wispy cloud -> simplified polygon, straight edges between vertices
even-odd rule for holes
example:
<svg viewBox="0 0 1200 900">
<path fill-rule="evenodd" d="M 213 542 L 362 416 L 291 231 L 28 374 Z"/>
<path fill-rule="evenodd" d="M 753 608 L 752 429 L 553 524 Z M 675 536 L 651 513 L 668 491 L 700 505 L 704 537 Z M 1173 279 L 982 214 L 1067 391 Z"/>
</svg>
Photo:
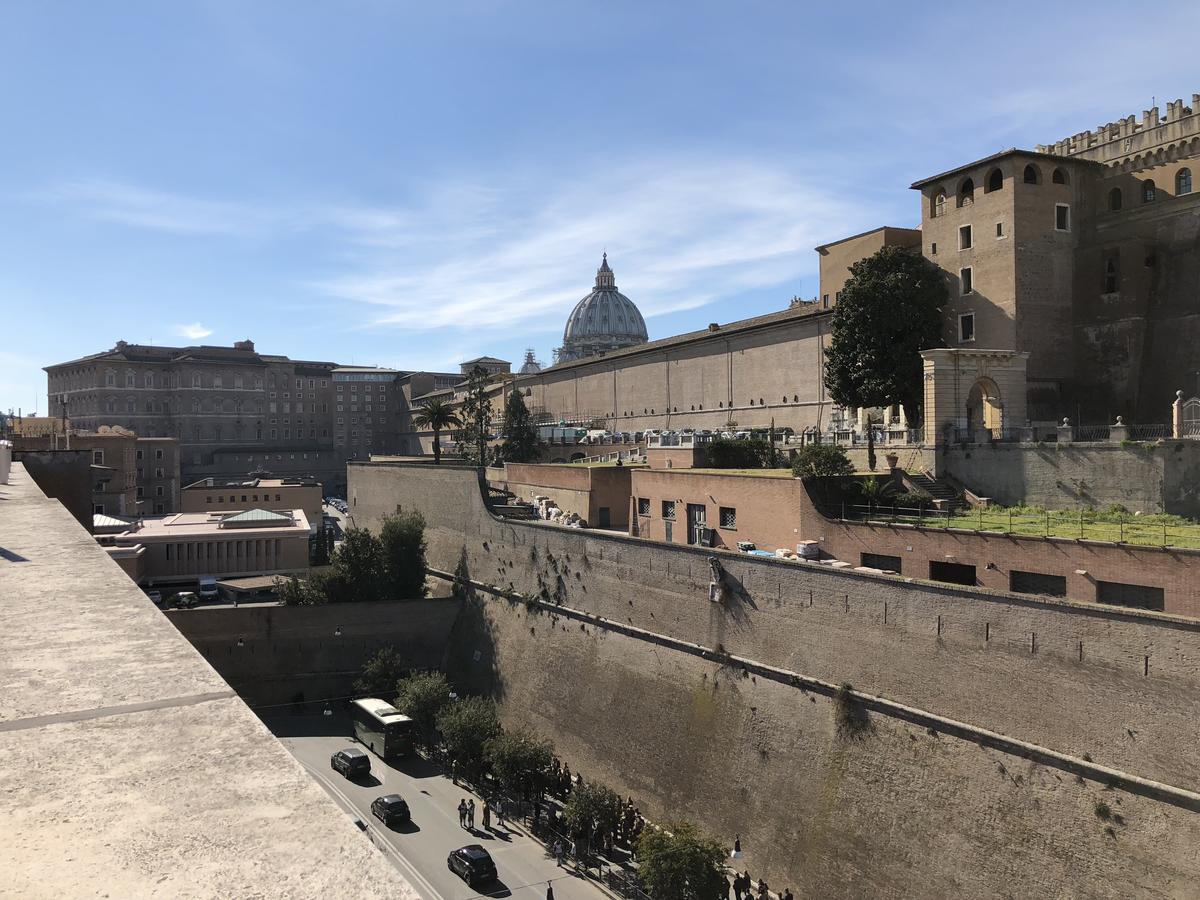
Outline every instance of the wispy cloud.
<svg viewBox="0 0 1200 900">
<path fill-rule="evenodd" d="M 360 251 L 348 257 L 345 270 L 314 285 L 320 291 L 372 307 L 365 324 L 407 329 L 544 327 L 561 322 L 571 303 L 587 293 L 602 250 L 607 249 L 620 286 L 648 316 L 698 307 L 743 291 L 788 282 L 812 268 L 811 247 L 871 219 L 872 210 L 858 209 L 774 165 L 741 161 L 696 161 L 608 167 L 580 176 L 545 179 L 540 190 L 528 190 L 515 178 L 508 187 L 443 187 L 408 208 L 341 210 L 337 219 L 347 241 Z"/>
<path fill-rule="evenodd" d="M 207 337 L 213 334 L 213 330 L 204 326 L 198 322 L 189 324 L 176 326 L 173 333 L 189 340 L 199 340 Z"/>
<path fill-rule="evenodd" d="M 211 235 L 244 236 L 264 233 L 288 216 L 280 211 L 261 209 L 243 204 L 196 198 L 176 193 L 154 190 L 117 180 L 97 179 L 82 179 L 63 182 L 46 191 L 47 199 L 72 207 L 85 217 L 144 229 L 186 235 Z"/>
</svg>

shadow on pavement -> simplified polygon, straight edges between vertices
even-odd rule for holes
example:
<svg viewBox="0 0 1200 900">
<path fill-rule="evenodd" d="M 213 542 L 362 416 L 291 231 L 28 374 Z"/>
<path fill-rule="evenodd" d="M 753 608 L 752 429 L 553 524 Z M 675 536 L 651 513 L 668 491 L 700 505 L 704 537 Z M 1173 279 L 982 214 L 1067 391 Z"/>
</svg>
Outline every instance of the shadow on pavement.
<svg viewBox="0 0 1200 900">
<path fill-rule="evenodd" d="M 485 890 L 480 890 L 481 896 L 501 898 L 512 896 L 512 891 L 502 881 L 497 880 Z"/>
<path fill-rule="evenodd" d="M 348 778 L 346 779 L 357 785 L 365 787 L 376 787 L 382 785 L 382 781 L 373 774 L 369 773 L 367 775 Z"/>
<path fill-rule="evenodd" d="M 392 768 L 415 779 L 434 777 L 443 774 L 441 767 L 432 762 L 416 754 L 412 756 L 393 760 L 387 764 Z"/>
<path fill-rule="evenodd" d="M 390 832 L 401 834 L 411 834 L 421 832 L 421 827 L 411 820 L 402 823 L 393 825 L 390 824 L 386 826 Z"/>
</svg>

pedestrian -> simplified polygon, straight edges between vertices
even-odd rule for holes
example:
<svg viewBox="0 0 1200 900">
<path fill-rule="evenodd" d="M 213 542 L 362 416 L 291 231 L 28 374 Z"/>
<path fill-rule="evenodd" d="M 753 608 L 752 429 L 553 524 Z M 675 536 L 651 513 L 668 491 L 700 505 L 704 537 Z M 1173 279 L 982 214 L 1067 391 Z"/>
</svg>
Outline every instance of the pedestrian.
<svg viewBox="0 0 1200 900">
<path fill-rule="evenodd" d="M 758 889 L 759 900 L 769 900 L 769 891 L 767 883 L 761 877 L 758 882 Z"/>
<path fill-rule="evenodd" d="M 467 812 L 468 823 L 469 829 L 473 830 L 475 825 L 475 813 L 476 807 L 474 798 L 471 798 L 468 803 Z"/>
<path fill-rule="evenodd" d="M 463 798 L 458 806 L 458 810 L 460 827 L 465 827 L 466 823 L 467 810 L 467 806 L 465 798 Z"/>
<path fill-rule="evenodd" d="M 504 812 L 506 800 L 502 797 L 497 797 L 495 805 L 496 818 L 498 826 L 504 826 Z"/>
<path fill-rule="evenodd" d="M 546 900 L 554 900 L 554 895 L 553 888 L 551 884 L 547 883 Z"/>
<path fill-rule="evenodd" d="M 751 899 L 752 893 L 753 883 L 747 869 L 743 874 L 743 889 L 746 897 Z"/>
<path fill-rule="evenodd" d="M 552 851 L 556 861 L 556 865 L 560 867 L 562 866 L 562 859 L 564 851 L 561 840 L 556 840 L 553 846 Z"/>
<path fill-rule="evenodd" d="M 730 900 L 733 888 L 727 876 L 723 879 L 724 883 L 724 896 L 725 900 Z M 736 877 L 733 881 L 737 881 Z"/>
<path fill-rule="evenodd" d="M 484 829 L 490 830 L 491 826 L 491 807 L 488 801 L 485 798 L 482 809 L 482 822 Z"/>
<path fill-rule="evenodd" d="M 794 898 L 790 888 L 786 888 L 780 900 L 794 900 Z"/>
</svg>

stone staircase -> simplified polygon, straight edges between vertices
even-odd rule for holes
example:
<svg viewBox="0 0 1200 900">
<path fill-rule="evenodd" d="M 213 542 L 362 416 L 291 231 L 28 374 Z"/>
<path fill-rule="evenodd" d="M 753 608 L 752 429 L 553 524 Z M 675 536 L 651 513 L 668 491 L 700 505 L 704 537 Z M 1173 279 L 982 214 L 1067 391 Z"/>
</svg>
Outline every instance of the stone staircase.
<svg viewBox="0 0 1200 900">
<path fill-rule="evenodd" d="M 926 472 L 906 473 L 906 477 L 921 491 L 930 495 L 934 500 L 938 508 L 952 511 L 956 511 L 966 506 L 958 490 L 943 480 L 939 480 Z"/>
</svg>

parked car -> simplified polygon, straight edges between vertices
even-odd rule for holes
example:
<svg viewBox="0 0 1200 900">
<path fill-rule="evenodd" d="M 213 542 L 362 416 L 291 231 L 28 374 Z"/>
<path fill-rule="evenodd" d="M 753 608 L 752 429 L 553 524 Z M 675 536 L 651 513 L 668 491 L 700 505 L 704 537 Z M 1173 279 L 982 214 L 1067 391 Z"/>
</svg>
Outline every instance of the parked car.
<svg viewBox="0 0 1200 900">
<path fill-rule="evenodd" d="M 447 862 L 449 870 L 459 876 L 471 887 L 496 880 L 498 876 L 495 865 L 488 852 L 481 845 L 475 844 L 462 847 L 449 854 Z"/>
<path fill-rule="evenodd" d="M 194 592 L 187 591 L 178 593 L 174 596 L 173 601 L 174 608 L 194 608 L 199 604 L 199 599 Z"/>
<path fill-rule="evenodd" d="M 208 601 L 219 599 L 219 591 L 216 578 L 211 576 L 202 576 L 199 580 L 199 588 L 198 595 L 201 600 Z"/>
<path fill-rule="evenodd" d="M 377 797 L 371 804 L 371 812 L 388 827 L 397 824 L 404 824 L 411 821 L 411 814 L 407 803 L 397 793 Z"/>
<path fill-rule="evenodd" d="M 368 754 L 360 749 L 351 747 L 337 751 L 331 755 L 331 768 L 338 772 L 348 779 L 352 779 L 370 774 L 370 759 Z"/>
<path fill-rule="evenodd" d="M 161 606 L 163 602 L 163 596 L 160 590 L 148 590 L 146 593 L 149 599 L 157 606 Z"/>
</svg>

